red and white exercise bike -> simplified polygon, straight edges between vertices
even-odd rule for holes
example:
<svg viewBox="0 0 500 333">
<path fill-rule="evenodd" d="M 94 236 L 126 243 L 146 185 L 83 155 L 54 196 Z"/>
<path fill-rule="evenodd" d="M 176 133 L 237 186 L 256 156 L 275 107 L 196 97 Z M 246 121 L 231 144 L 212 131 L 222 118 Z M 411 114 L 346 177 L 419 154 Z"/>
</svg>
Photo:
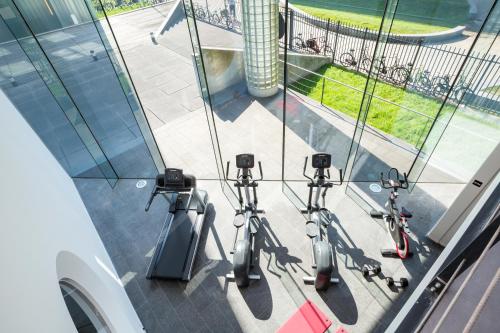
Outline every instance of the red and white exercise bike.
<svg viewBox="0 0 500 333">
<path fill-rule="evenodd" d="M 383 219 L 387 226 L 389 232 L 395 244 L 395 249 L 385 249 L 381 250 L 382 255 L 386 257 L 397 257 L 404 259 L 412 255 L 409 246 L 409 231 L 407 221 L 413 214 L 403 207 L 400 210 L 397 205 L 396 201 L 399 195 L 398 193 L 398 189 L 408 189 L 408 182 L 406 172 L 401 179 L 399 172 L 396 168 L 391 168 L 388 173 L 386 180 L 383 175 L 385 174 L 381 173 L 380 184 L 385 189 L 391 189 L 388 200 L 386 204 L 387 211 L 383 212 L 374 210 L 370 212 L 371 217 L 374 218 Z"/>
</svg>

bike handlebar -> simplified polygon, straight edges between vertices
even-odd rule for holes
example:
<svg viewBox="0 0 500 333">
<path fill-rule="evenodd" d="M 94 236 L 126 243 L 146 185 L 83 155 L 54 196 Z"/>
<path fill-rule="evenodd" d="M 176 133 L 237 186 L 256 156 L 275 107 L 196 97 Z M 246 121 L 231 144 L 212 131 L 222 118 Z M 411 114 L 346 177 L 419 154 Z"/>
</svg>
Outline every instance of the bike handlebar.
<svg viewBox="0 0 500 333">
<path fill-rule="evenodd" d="M 380 179 L 381 184 L 384 189 L 391 189 L 397 190 L 398 188 L 407 189 L 409 185 L 406 173 L 403 173 L 403 178 L 401 178 L 399 172 L 397 168 L 391 168 L 388 173 L 387 175 L 387 179 L 384 179 L 384 174 L 385 173 L 381 172 Z M 391 174 L 394 170 L 395 172 L 395 179 L 391 179 Z"/>
</svg>

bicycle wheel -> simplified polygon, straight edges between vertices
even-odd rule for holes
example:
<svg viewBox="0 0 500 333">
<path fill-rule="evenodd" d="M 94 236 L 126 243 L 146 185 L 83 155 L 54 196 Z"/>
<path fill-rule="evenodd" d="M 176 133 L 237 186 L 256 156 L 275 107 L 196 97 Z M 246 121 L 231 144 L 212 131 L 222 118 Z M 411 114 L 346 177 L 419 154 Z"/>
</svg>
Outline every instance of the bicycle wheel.
<svg viewBox="0 0 500 333">
<path fill-rule="evenodd" d="M 432 80 L 432 84 L 434 88 L 434 94 L 437 95 L 442 95 L 440 96 L 446 95 L 449 89 L 449 85 L 447 80 L 443 77 L 436 77 Z"/>
<path fill-rule="evenodd" d="M 221 23 L 221 21 L 220 16 L 216 13 L 215 13 L 211 15 L 210 18 L 209 22 L 213 24 L 217 24 L 216 25 Z"/>
<path fill-rule="evenodd" d="M 292 48 L 296 49 L 301 50 L 305 47 L 305 45 L 302 39 L 303 38 L 298 37 L 294 37 L 292 40 Z"/>
<path fill-rule="evenodd" d="M 324 46 L 321 50 L 321 54 L 325 55 L 330 57 L 330 61 L 332 64 L 334 60 L 333 57 L 333 49 L 329 46 Z"/>
<path fill-rule="evenodd" d="M 387 74 L 387 69 L 384 63 L 384 62 L 379 59 L 375 59 L 373 65 L 372 70 L 375 70 L 379 75 L 383 75 Z"/>
<path fill-rule="evenodd" d="M 195 17 L 200 20 L 203 20 L 203 22 L 206 18 L 206 14 L 204 10 L 202 9 L 204 8 L 196 8 L 194 12 L 195 13 Z"/>
<path fill-rule="evenodd" d="M 356 62 L 353 55 L 350 53 L 346 52 L 346 53 L 341 54 L 340 59 L 341 64 L 345 67 L 356 66 L 357 63 Z"/>
<path fill-rule="evenodd" d="M 395 83 L 399 85 L 403 85 L 404 84 L 408 81 L 410 74 L 410 72 L 404 67 L 396 67 L 392 72 L 391 76 L 391 80 Z"/>
<path fill-rule="evenodd" d="M 431 80 L 428 77 L 424 76 L 420 76 L 417 83 L 419 89 L 424 93 L 430 95 L 432 91 L 433 87 Z"/>
<path fill-rule="evenodd" d="M 473 94 L 473 92 L 470 88 L 466 87 L 459 87 L 453 91 L 452 98 L 457 102 L 462 102 L 462 100 L 465 96 Z"/>
<path fill-rule="evenodd" d="M 371 59 L 367 58 L 363 58 L 361 61 L 361 65 L 360 68 L 366 72 L 369 72 L 371 64 Z"/>
<path fill-rule="evenodd" d="M 400 244 L 396 244 L 396 251 L 398 255 L 401 259 L 406 259 L 410 251 L 409 250 L 409 243 L 408 236 L 404 231 L 400 231 Z"/>
</svg>

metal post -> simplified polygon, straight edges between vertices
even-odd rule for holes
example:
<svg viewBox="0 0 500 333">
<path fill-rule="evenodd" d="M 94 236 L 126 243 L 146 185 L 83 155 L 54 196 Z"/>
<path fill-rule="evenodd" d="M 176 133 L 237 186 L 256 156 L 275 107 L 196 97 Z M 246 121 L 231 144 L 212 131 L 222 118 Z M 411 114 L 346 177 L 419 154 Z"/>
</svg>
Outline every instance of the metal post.
<svg viewBox="0 0 500 333">
<path fill-rule="evenodd" d="M 324 53 L 324 55 L 326 55 L 326 51 L 328 44 L 329 46 L 328 40 L 329 42 L 329 36 L 330 22 L 330 18 L 328 18 L 326 30 L 325 39 Z"/>
<path fill-rule="evenodd" d="M 359 54 L 359 58 L 357 64 L 356 71 L 360 72 L 359 71 L 360 64 L 362 60 L 362 56 L 364 52 L 363 52 L 366 40 L 367 32 L 368 32 L 368 28 L 365 28 L 365 30 L 363 36 L 362 44 L 361 49 Z"/>
<path fill-rule="evenodd" d="M 322 89 L 321 100 L 321 104 L 323 107 L 323 98 L 324 94 L 325 82 L 325 77 L 323 76 L 322 85 Z"/>
<path fill-rule="evenodd" d="M 294 12 L 293 10 L 289 10 L 289 24 L 288 22 L 289 30 L 289 34 L 288 38 L 289 42 L 289 49 L 293 50 L 293 45 L 294 27 Z M 288 16 L 288 13 L 287 14 Z"/>
<path fill-rule="evenodd" d="M 333 65 L 335 61 L 335 57 L 337 48 L 337 43 L 339 31 L 340 21 L 337 21 L 336 28 L 336 32 L 334 42 L 333 52 L 332 59 L 332 63 Z"/>
<path fill-rule="evenodd" d="M 405 82 L 403 89 L 406 90 L 408 82 L 412 77 L 413 73 L 413 71 L 416 67 L 416 64 L 419 56 L 423 41 L 422 39 L 419 39 L 418 44 L 417 50 L 414 58 L 412 66 L 411 66 L 409 75 Z"/>
</svg>

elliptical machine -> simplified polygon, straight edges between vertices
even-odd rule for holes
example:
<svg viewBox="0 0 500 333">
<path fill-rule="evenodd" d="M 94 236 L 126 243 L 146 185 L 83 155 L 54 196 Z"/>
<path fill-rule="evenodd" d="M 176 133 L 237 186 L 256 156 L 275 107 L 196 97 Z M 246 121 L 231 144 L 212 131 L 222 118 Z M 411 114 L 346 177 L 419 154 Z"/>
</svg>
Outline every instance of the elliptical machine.
<svg viewBox="0 0 500 333">
<path fill-rule="evenodd" d="M 387 226 L 389 232 L 395 244 L 395 249 L 382 249 L 381 252 L 382 256 L 387 257 L 391 257 L 405 259 L 412 255 L 409 246 L 409 239 L 408 235 L 409 231 L 407 220 L 412 217 L 412 213 L 403 207 L 399 210 L 396 200 L 399 196 L 398 189 L 408 189 L 408 182 L 406 173 L 405 172 L 401 178 L 399 172 L 396 168 L 391 168 L 387 175 L 387 179 L 384 179 L 384 174 L 382 171 L 380 178 L 381 186 L 385 189 L 392 189 L 389 195 L 388 200 L 385 206 L 389 210 L 384 212 L 373 210 L 370 212 L 371 218 L 383 219 Z"/>
<path fill-rule="evenodd" d="M 309 177 L 306 173 L 308 157 L 305 158 L 303 174 L 309 181 L 307 185 L 309 190 L 307 209 L 300 211 L 304 214 L 307 214 L 306 231 L 307 235 L 311 240 L 313 269 L 314 269 L 315 276 L 305 276 L 303 279 L 305 283 L 314 283 L 316 290 L 327 290 L 331 283 L 338 283 L 340 279 L 332 278 L 333 266 L 333 250 L 328 238 L 328 232 L 327 228 L 330 223 L 330 211 L 324 207 L 327 190 L 335 185 L 341 185 L 343 181 L 342 173 L 342 169 L 339 170 L 339 174 L 340 181 L 335 183 L 330 181 L 331 154 L 322 153 L 312 154 L 312 167 L 316 169 L 313 178 Z M 320 193 L 323 188 L 321 206 L 319 202 Z M 312 202 L 313 198 L 313 189 L 316 189 L 314 196 L 314 203 Z"/>
<path fill-rule="evenodd" d="M 250 271 L 254 264 L 255 235 L 260 227 L 261 221 L 258 214 L 265 212 L 256 208 L 258 203 L 256 187 L 258 186 L 257 181 L 263 180 L 263 176 L 261 162 L 258 162 L 260 175 L 260 179 L 254 180 L 251 170 L 254 166 L 254 154 L 240 154 L 236 156 L 236 165 L 238 169 L 236 179 L 229 178 L 229 171 L 230 161 L 227 162 L 226 175 L 226 179 L 235 182 L 234 185 L 237 188 L 240 207 L 236 212 L 233 224 L 236 228 L 232 251 L 233 257 L 233 273 L 225 276 L 229 279 L 234 279 L 238 287 L 247 287 L 251 280 L 259 280 L 261 275 L 255 274 L 251 274 Z M 242 239 L 238 239 L 238 235 L 241 228 L 243 228 L 243 235 Z M 250 187 L 253 191 L 253 201 L 250 194 Z M 241 190 L 243 188 L 245 193 L 244 198 Z"/>
</svg>

